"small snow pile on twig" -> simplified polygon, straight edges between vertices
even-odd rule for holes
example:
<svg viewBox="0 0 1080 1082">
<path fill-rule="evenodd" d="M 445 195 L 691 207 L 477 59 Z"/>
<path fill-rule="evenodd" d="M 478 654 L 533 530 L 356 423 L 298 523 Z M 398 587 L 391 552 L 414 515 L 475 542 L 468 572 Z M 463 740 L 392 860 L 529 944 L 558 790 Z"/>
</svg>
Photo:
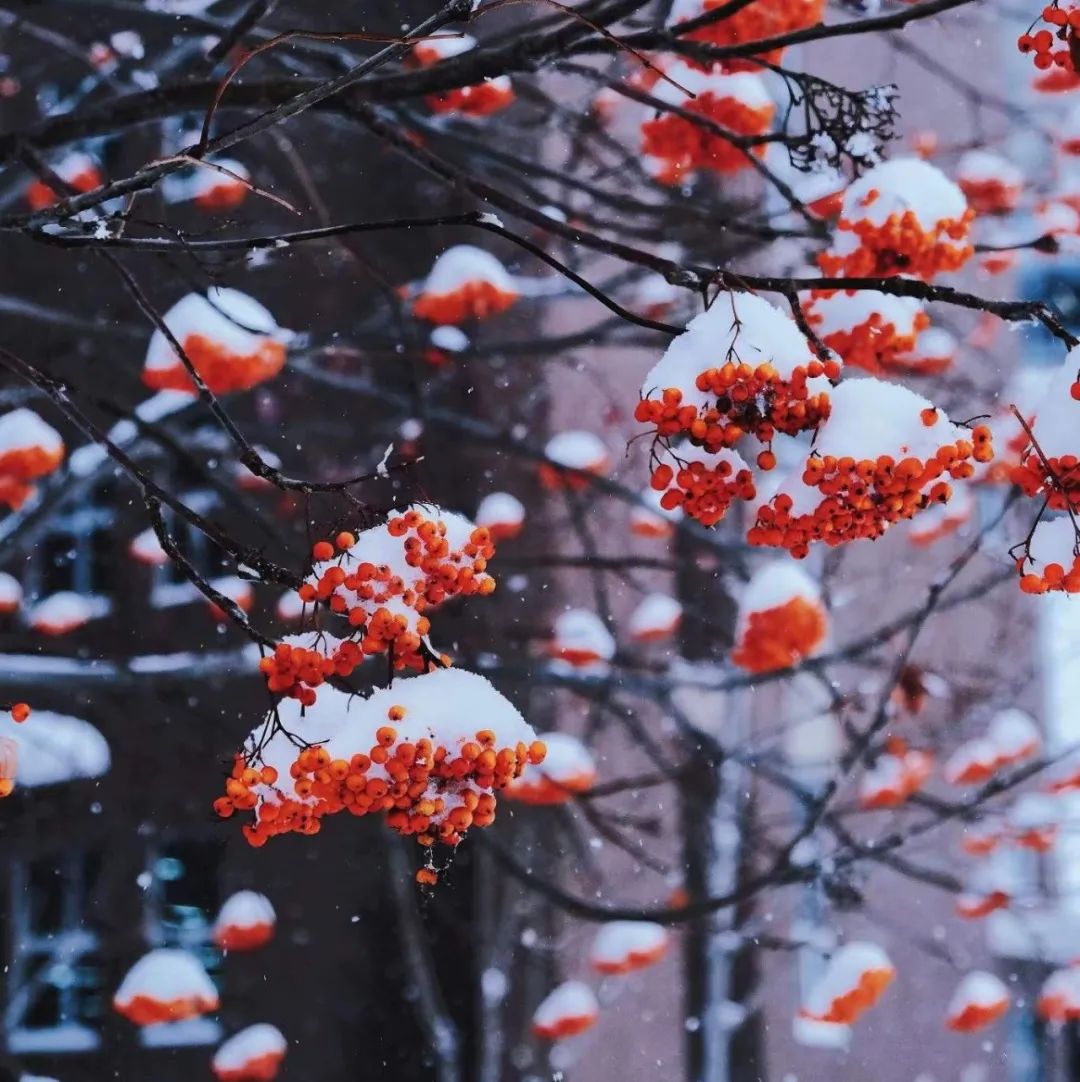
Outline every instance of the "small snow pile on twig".
<svg viewBox="0 0 1080 1082">
<path fill-rule="evenodd" d="M 1060 798 L 1046 793 L 1024 793 L 1015 800 L 1006 817 L 1008 839 L 1014 846 L 1040 853 L 1050 852 L 1057 840 L 1063 814 Z"/>
<path fill-rule="evenodd" d="M 148 527 L 131 539 L 128 548 L 129 554 L 138 562 L 151 566 L 161 566 L 167 563 L 169 559 L 168 555 L 162 547 L 156 532 L 152 527 Z"/>
<path fill-rule="evenodd" d="M 944 767 L 944 779 L 952 785 L 982 785 L 1004 767 L 1018 764 L 1036 754 L 1042 743 L 1041 733 L 1035 721 L 1027 713 L 1015 708 L 1008 708 L 995 714 L 983 736 L 969 740 L 957 748 Z"/>
<path fill-rule="evenodd" d="M 685 516 L 681 506 L 666 508 L 662 503 L 664 492 L 656 490 L 651 485 L 640 494 L 644 506 L 636 504 L 630 508 L 630 529 L 633 534 L 643 537 L 665 539 L 673 536 L 675 525 Z"/>
<path fill-rule="evenodd" d="M 1053 971 L 1043 984 L 1036 1002 L 1036 1012 L 1044 1021 L 1062 1024 L 1080 1020 L 1080 967 L 1073 966 Z"/>
<path fill-rule="evenodd" d="M 188 195 L 198 208 L 208 213 L 220 213 L 236 209 L 245 201 L 251 189 L 250 172 L 244 164 L 234 159 L 210 157 L 195 170 L 188 187 Z"/>
<path fill-rule="evenodd" d="M 915 749 L 910 749 L 901 743 L 879 756 L 873 767 L 867 770 L 860 781 L 859 792 L 859 805 L 866 809 L 891 808 L 902 804 L 923 786 L 932 772 L 933 758 L 928 753 Z"/>
<path fill-rule="evenodd" d="M 515 97 L 511 80 L 505 75 L 498 75 L 473 85 L 458 87 L 428 95 L 425 100 L 429 108 L 436 114 L 451 113 L 469 117 L 486 117 L 505 108 L 513 102 Z M 414 45 L 409 56 L 410 63 L 415 67 L 426 68 L 472 51 L 477 45 L 476 39 L 467 34 L 439 34 L 422 39 Z"/>
</svg>

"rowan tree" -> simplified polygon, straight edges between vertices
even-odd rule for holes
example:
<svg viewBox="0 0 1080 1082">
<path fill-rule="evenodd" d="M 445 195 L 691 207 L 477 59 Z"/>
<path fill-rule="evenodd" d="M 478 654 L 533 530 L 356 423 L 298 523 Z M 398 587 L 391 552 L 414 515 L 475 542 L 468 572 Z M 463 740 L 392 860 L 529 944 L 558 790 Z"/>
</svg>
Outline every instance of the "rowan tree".
<svg viewBox="0 0 1080 1082">
<path fill-rule="evenodd" d="M 1068 640 L 1080 579 L 1080 377 L 1073 253 L 1080 230 L 1079 7 L 1020 8 L 958 0 L 446 0 L 319 9 L 281 0 L 43 0 L 3 6 L 1 219 L 11 272 L 0 304 L 11 326 L 0 345 L 0 607 L 11 668 L 0 772 L 12 832 L 58 776 L 35 776 L 45 745 L 78 777 L 142 752 L 137 717 L 103 751 L 70 723 L 96 680 L 192 690 L 196 727 L 221 755 L 193 782 L 227 847 L 253 846 L 251 888 L 230 895 L 204 939 L 226 955 L 216 982 L 191 948 L 116 940 L 108 999 L 126 1024 L 151 1030 L 224 1011 L 241 1020 L 206 1065 L 223 1082 L 269 1079 L 321 1061 L 304 1043 L 304 1006 L 264 1019 L 228 997 L 230 960 L 293 933 L 267 882 L 309 845 L 323 863 L 346 845 L 371 861 L 397 912 L 367 936 L 391 941 L 415 1001 L 421 1041 L 399 1048 L 395 1077 L 471 1078 L 762 1078 L 781 1067 L 766 1027 L 780 1017 L 802 1045 L 837 1047 L 900 1023 L 905 985 L 944 1034 L 979 1033 L 991 1062 L 1007 1059 L 1004 1019 L 1034 1019 L 1047 1058 L 1080 1015 L 1080 941 L 1045 915 L 1069 899 L 1063 864 L 1080 789 Z M 101 484 L 124 511 L 110 594 L 22 574 L 37 548 Z M 628 1023 L 674 1004 L 674 1038 L 639 1037 L 625 1070 L 604 1054 Z M 901 900 L 944 895 L 951 925 L 935 939 Z M 161 770 L 139 770 L 138 817 L 153 817 Z M 919 1076 L 922 1016 L 914 1018 L 898 1070 Z M 151 647 L 110 634 L 121 614 L 142 614 Z M 225 674 L 242 691 L 211 711 L 205 682 Z M 798 992 L 776 990 L 777 958 L 801 962 Z M 382 1059 L 358 1049 L 352 1067 L 374 1075 Z M 922 979 L 923 953 L 950 972 Z"/>
</svg>

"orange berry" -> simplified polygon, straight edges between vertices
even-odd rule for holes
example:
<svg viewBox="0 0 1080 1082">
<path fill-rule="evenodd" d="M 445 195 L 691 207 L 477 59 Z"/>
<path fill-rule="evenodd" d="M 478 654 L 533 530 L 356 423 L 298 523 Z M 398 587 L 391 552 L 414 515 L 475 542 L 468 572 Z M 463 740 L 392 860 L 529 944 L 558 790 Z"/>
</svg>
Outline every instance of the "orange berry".
<svg viewBox="0 0 1080 1082">
<path fill-rule="evenodd" d="M 12 706 L 10 713 L 14 721 L 18 723 L 25 722 L 31 713 L 31 707 L 25 702 L 18 702 Z"/>
<path fill-rule="evenodd" d="M 323 562 L 332 558 L 334 554 L 333 546 L 326 540 L 317 542 L 313 545 L 312 552 L 313 557 L 316 561 Z"/>
<path fill-rule="evenodd" d="M 335 543 L 339 549 L 344 550 L 351 548 L 356 544 L 356 538 L 354 534 L 348 531 L 340 531 L 335 539 Z"/>
</svg>

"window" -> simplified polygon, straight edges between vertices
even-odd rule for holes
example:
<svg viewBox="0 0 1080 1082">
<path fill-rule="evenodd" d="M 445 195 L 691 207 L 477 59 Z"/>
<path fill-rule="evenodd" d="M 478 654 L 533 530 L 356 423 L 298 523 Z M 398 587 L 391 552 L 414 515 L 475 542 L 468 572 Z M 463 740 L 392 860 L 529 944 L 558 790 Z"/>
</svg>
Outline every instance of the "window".
<svg viewBox="0 0 1080 1082">
<path fill-rule="evenodd" d="M 5 1013 L 5 1032 L 9 1051 L 15 1055 L 39 1052 L 86 1051 L 97 1047 L 99 1040 L 97 1028 L 105 1008 L 97 936 L 85 926 L 86 901 L 94 886 L 100 863 L 98 858 L 79 853 L 13 862 L 9 886 L 12 915 L 8 1004 Z"/>
<path fill-rule="evenodd" d="M 107 595 L 113 587 L 112 567 L 114 563 L 112 529 L 115 517 L 111 508 L 91 503 L 53 519 L 53 527 L 43 538 L 37 549 L 38 559 L 31 573 L 30 591 L 40 597 L 46 597 L 61 591 L 71 591 L 86 595 Z"/>
<path fill-rule="evenodd" d="M 1022 294 L 1027 297 L 1043 300 L 1059 313 L 1063 324 L 1074 333 L 1080 328 L 1080 264 L 1058 259 L 1052 266 L 1031 268 L 1021 279 Z M 1023 347 L 1021 353 L 1029 363 L 1040 365 L 1056 365 L 1060 363 L 1061 354 L 1060 343 L 1055 340 L 1048 330 L 1040 325 L 1025 325 L 1020 331 Z"/>
</svg>

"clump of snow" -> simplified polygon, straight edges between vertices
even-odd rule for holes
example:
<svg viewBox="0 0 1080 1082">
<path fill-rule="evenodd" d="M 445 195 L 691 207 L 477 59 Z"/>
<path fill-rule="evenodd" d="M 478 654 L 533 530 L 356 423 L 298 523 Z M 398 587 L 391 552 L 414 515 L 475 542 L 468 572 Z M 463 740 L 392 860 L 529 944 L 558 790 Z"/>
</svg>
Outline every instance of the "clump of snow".
<svg viewBox="0 0 1080 1082">
<path fill-rule="evenodd" d="M 272 937 L 276 923 L 276 915 L 272 904 L 265 895 L 251 890 L 244 890 L 232 894 L 221 907 L 213 928 L 213 940 L 221 948 L 227 950 L 240 950 L 251 949 L 263 945 Z"/>
<path fill-rule="evenodd" d="M 544 451 L 546 457 L 558 466 L 569 469 L 593 472 L 600 472 L 605 468 L 609 458 L 608 450 L 600 439 L 595 435 L 586 431 L 571 430 L 558 433 L 547 442 Z"/>
<path fill-rule="evenodd" d="M 468 349 L 470 342 L 468 335 L 458 327 L 451 324 L 444 324 L 433 328 L 429 337 L 431 345 L 440 350 L 450 353 L 461 353 Z"/>
<path fill-rule="evenodd" d="M 1005 708 L 994 715 L 988 728 L 987 737 L 996 748 L 1003 763 L 1015 763 L 1028 758 L 1036 753 L 1041 745 L 1042 739 L 1041 732 L 1035 720 L 1027 713 L 1017 708 Z"/>
<path fill-rule="evenodd" d="M 253 604 L 254 596 L 251 583 L 235 575 L 230 575 L 217 578 L 210 581 L 210 586 L 225 598 L 232 601 L 244 611 L 249 610 Z"/>
<path fill-rule="evenodd" d="M 980 969 L 967 974 L 962 978 L 954 992 L 947 1009 L 946 1023 L 949 1028 L 960 1031 L 972 1031 L 981 1028 L 997 1019 L 1007 1010 L 1010 1000 L 1010 994 L 1004 983 L 994 974 Z"/>
<path fill-rule="evenodd" d="M 661 503 L 663 492 L 650 487 L 641 492 L 641 498 L 645 506 L 633 505 L 630 511 L 630 526 L 633 533 L 641 536 L 662 538 L 671 536 L 675 524 L 683 519 L 684 513 L 681 507 L 666 509 Z"/>
<path fill-rule="evenodd" d="M 455 293 L 464 286 L 479 282 L 487 283 L 503 293 L 511 294 L 517 291 L 514 280 L 498 258 L 488 251 L 472 245 L 456 245 L 443 252 L 436 260 L 423 284 L 422 291 L 423 295 L 441 296 Z"/>
<path fill-rule="evenodd" d="M 487 495 L 481 502 L 476 513 L 475 520 L 477 525 L 489 529 L 496 540 L 508 539 L 518 535 L 525 521 L 525 507 L 517 497 L 505 492 L 495 492 Z"/>
<path fill-rule="evenodd" d="M 278 1028 L 265 1022 L 249 1026 L 233 1035 L 219 1047 L 212 1059 L 212 1069 L 219 1082 L 266 1082 L 276 1076 L 278 1066 L 288 1050 L 288 1044 L 284 1036 Z"/>
<path fill-rule="evenodd" d="M 107 603 L 104 599 L 68 591 L 61 591 L 40 601 L 31 608 L 28 618 L 31 627 L 44 634 L 60 636 L 75 630 L 92 620 L 103 615 L 107 610 Z"/>
<path fill-rule="evenodd" d="M 289 590 L 280 597 L 275 606 L 275 612 L 279 619 L 285 622 L 292 622 L 300 620 L 303 616 L 306 606 L 296 591 Z"/>
<path fill-rule="evenodd" d="M 5 572 L 0 572 L 0 614 L 9 614 L 18 610 L 22 604 L 23 596 L 23 591 L 20 581 L 13 576 Z"/>
<path fill-rule="evenodd" d="M 613 921 L 604 925 L 594 939 L 589 952 L 589 961 L 593 968 L 602 973 L 613 974 L 625 973 L 652 965 L 661 959 L 668 949 L 670 937 L 666 929 L 659 924 L 643 921 Z"/>
<path fill-rule="evenodd" d="M 1000 155 L 977 147 L 964 153 L 957 164 L 956 173 L 958 180 L 979 182 L 996 181 L 1011 185 L 1022 185 L 1024 180 L 1023 172 L 1016 166 Z"/>
<path fill-rule="evenodd" d="M 754 369 L 767 364 L 774 368 L 781 379 L 790 379 L 795 368 L 809 366 L 816 358 L 794 320 L 760 297 L 746 293 L 728 293 L 720 295 L 707 310 L 690 320 L 684 333 L 674 338 L 659 361 L 642 382 L 641 395 L 647 399 L 669 388 L 681 390 L 683 404 L 704 408 L 715 396 L 698 388 L 697 379 L 702 372 L 729 362 L 746 364 Z M 829 389 L 829 381 L 822 376 L 807 380 L 808 392 L 817 393 Z"/>
<path fill-rule="evenodd" d="M 962 190 L 934 165 L 918 157 L 899 157 L 876 165 L 851 184 L 845 193 L 841 217 L 850 221 L 866 220 L 880 226 L 892 216 L 911 212 L 924 229 L 931 229 L 941 221 L 962 219 L 967 209 L 967 203 Z"/>
<path fill-rule="evenodd" d="M 1044 982 L 1036 1002 L 1036 1010 L 1040 1017 L 1047 1021 L 1063 1023 L 1080 1019 L 1080 967 L 1069 967 L 1054 971 Z"/>
<path fill-rule="evenodd" d="M 163 322 L 207 385 L 214 393 L 227 393 L 247 389 L 276 375 L 284 365 L 287 345 L 295 338 L 294 333 L 279 327 L 269 311 L 252 297 L 233 289 L 214 286 L 206 294 L 190 293 L 165 312 Z M 148 346 L 143 373 L 144 382 L 155 388 L 194 393 L 195 388 L 184 362 L 160 328 L 156 328 Z"/>
<path fill-rule="evenodd" d="M 128 971 L 113 999 L 114 1009 L 138 1025 L 148 1025 L 194 1017 L 218 1009 L 219 999 L 216 988 L 198 959 L 188 951 L 169 948 L 157 948 L 147 953 Z"/>
<path fill-rule="evenodd" d="M 592 990 L 581 981 L 567 981 L 553 989 L 537 1008 L 532 1018 L 532 1030 L 535 1035 L 550 1040 L 557 1040 L 583 1032 L 595 1025 L 599 1012 L 599 1005 Z"/>
<path fill-rule="evenodd" d="M 652 96 L 666 104 L 684 108 L 695 98 L 707 94 L 719 99 L 730 98 L 752 110 L 769 110 L 775 105 L 763 79 L 758 75 L 748 72 L 725 73 L 719 70 L 706 70 L 681 60 L 666 65 L 664 74 L 668 77 L 658 81 L 652 89 Z M 688 98 L 686 91 L 690 92 L 693 98 Z"/>
<path fill-rule="evenodd" d="M 666 638 L 673 634 L 681 621 L 683 610 L 681 605 L 674 597 L 661 593 L 651 593 L 642 599 L 630 615 L 628 625 L 631 637 L 636 642 L 648 642 Z"/>
<path fill-rule="evenodd" d="M 832 391 L 833 411 L 820 432 L 815 450 L 820 455 L 828 454 L 840 458 L 849 456 L 858 461 L 891 455 L 897 458 L 911 456 L 927 461 L 946 443 L 968 438 L 970 432 L 951 423 L 943 411 L 934 407 L 928 400 L 900 384 L 867 378 L 844 382 Z M 928 426 L 920 416 L 928 408 L 936 413 L 936 423 Z"/>
<path fill-rule="evenodd" d="M 817 333 L 824 339 L 838 331 L 847 331 L 864 324 L 876 317 L 884 324 L 891 324 L 899 336 L 912 337 L 917 331 L 916 321 L 923 309 L 921 302 L 913 298 L 892 295 L 872 290 L 837 290 L 828 295 L 814 298 L 812 303 L 813 321 Z"/>
<path fill-rule="evenodd" d="M 951 784 L 962 785 L 982 784 L 992 776 L 998 768 L 998 750 L 992 742 L 986 739 L 973 739 L 958 747 L 945 764 L 943 771 L 944 779 Z"/>
<path fill-rule="evenodd" d="M 736 633 L 737 638 L 745 634 L 751 615 L 779 608 L 794 598 L 800 598 L 818 605 L 821 599 L 820 586 L 799 565 L 789 560 L 775 560 L 761 566 L 754 574 L 740 595 Z"/>
<path fill-rule="evenodd" d="M 442 60 L 458 56 L 470 51 L 476 47 L 478 41 L 470 35 L 465 33 L 457 34 L 441 33 L 418 41 L 413 47 L 412 56 L 419 66 L 428 66 Z"/>
<path fill-rule="evenodd" d="M 0 416 L 0 457 L 12 452 L 39 448 L 50 454 L 62 454 L 64 445 L 59 433 L 49 425 L 35 412 L 25 407 L 20 407 Z"/>
<path fill-rule="evenodd" d="M 230 353 L 243 356 L 257 352 L 266 337 L 286 343 L 292 336 L 292 332 L 280 328 L 267 308 L 241 291 L 224 287 L 212 287 L 206 295 L 190 293 L 174 304 L 163 316 L 165 324 L 182 346 L 189 335 L 198 335 L 210 339 Z M 150 371 L 173 368 L 182 362 L 163 333 L 157 328 L 151 338 L 144 365 Z"/>
<path fill-rule="evenodd" d="M 152 566 L 160 566 L 166 564 L 170 558 L 161 545 L 155 530 L 151 527 L 142 531 L 133 538 L 129 544 L 129 554 L 139 562 Z"/>
<path fill-rule="evenodd" d="M 600 661 L 610 661 L 616 653 L 616 642 L 604 622 L 597 614 L 589 610 L 575 608 L 566 610 L 558 615 L 555 621 L 550 649 L 551 654 L 575 665 L 587 665 Z"/>
<path fill-rule="evenodd" d="M 35 709 L 27 722 L 17 723 L 6 713 L 0 715 L 0 737 L 14 744 L 18 764 L 14 776 L 20 786 L 30 787 L 60 784 L 76 779 L 101 777 L 110 767 L 110 747 L 99 731 L 90 723 L 75 717 Z"/>
<path fill-rule="evenodd" d="M 822 975 L 809 992 L 802 1013 L 813 1019 L 826 1022 L 850 1023 L 875 1004 L 895 976 L 895 970 L 888 956 L 879 945 L 865 941 L 856 941 L 843 946 L 830 958 Z"/>
<path fill-rule="evenodd" d="M 589 791 L 595 782 L 597 770 L 593 754 L 576 736 L 561 732 L 545 732 L 538 737 L 547 749 L 543 763 L 526 765 L 520 776 L 507 787 L 507 795 L 522 802 L 536 804 L 555 804 L 567 802 L 574 793 Z"/>
</svg>

